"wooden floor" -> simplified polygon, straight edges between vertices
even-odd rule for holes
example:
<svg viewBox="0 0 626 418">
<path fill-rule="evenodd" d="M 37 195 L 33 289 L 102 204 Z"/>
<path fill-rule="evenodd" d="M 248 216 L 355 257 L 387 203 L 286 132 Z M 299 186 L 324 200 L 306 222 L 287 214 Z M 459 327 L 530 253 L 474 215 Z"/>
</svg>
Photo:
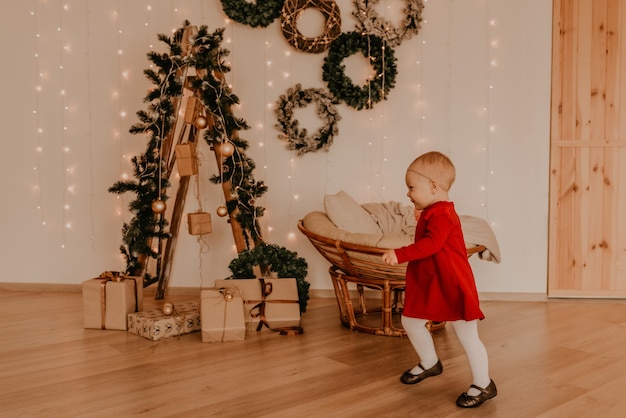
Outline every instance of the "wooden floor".
<svg viewBox="0 0 626 418">
<path fill-rule="evenodd" d="M 121 331 L 83 330 L 81 293 L 46 293 L 0 290 L 0 415 L 4 417 L 121 417 L 141 415 L 152 417 L 507 417 L 624 417 L 626 405 L 626 303 L 617 301 L 482 302 L 487 317 L 478 327 L 490 355 L 491 372 L 500 394 L 476 410 L 462 410 L 454 405 L 455 398 L 468 387 L 471 378 L 467 364 L 450 325 L 434 336 L 445 373 L 413 386 L 402 385 L 398 379 L 401 373 L 418 362 L 407 338 L 377 336 L 353 332 L 340 325 L 335 299 L 313 299 L 301 321 L 306 332 L 298 336 L 283 336 L 267 331 L 249 334 L 244 342 L 202 343 L 199 332 L 155 342 Z M 147 297 L 146 308 L 156 308 L 161 302 Z M 173 302 L 192 300 L 192 296 L 170 297 Z"/>
</svg>

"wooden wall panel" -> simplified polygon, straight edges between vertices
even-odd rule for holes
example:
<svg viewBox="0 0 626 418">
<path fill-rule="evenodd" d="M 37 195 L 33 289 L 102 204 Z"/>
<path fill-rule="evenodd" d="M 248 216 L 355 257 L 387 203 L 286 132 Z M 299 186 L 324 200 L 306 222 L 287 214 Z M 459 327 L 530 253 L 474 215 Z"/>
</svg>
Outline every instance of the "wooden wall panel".
<svg viewBox="0 0 626 418">
<path fill-rule="evenodd" d="M 556 297 L 626 297 L 626 129 L 621 129 L 626 121 L 626 79 L 624 62 L 626 57 L 626 7 L 621 0 L 554 0 L 553 5 L 553 66 L 552 71 L 550 205 L 548 295 Z"/>
</svg>

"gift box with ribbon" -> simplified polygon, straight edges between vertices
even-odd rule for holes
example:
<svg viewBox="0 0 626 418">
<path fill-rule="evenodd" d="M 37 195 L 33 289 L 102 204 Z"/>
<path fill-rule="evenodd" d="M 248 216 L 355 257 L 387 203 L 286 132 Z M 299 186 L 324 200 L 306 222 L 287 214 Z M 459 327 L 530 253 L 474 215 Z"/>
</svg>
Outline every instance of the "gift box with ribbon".
<svg viewBox="0 0 626 418">
<path fill-rule="evenodd" d="M 187 334 L 201 329 L 200 308 L 198 302 L 184 302 L 174 304 L 173 312 L 169 315 L 164 313 L 163 309 L 158 309 L 128 314 L 128 332 L 155 341 L 166 338 Z"/>
<path fill-rule="evenodd" d="M 195 149 L 195 145 L 192 143 L 187 143 L 183 144 L 175 145 L 175 151 L 177 163 L 178 171 L 180 176 L 190 176 L 194 175 L 198 173 L 198 162 Z"/>
<path fill-rule="evenodd" d="M 244 309 L 247 329 L 260 331 L 264 326 L 273 330 L 280 331 L 284 334 L 301 333 L 300 322 L 300 311 L 296 278 L 262 278 L 260 279 L 219 279 L 215 281 L 214 288 L 234 288 L 238 290 L 244 300 Z"/>
<path fill-rule="evenodd" d="M 84 328 L 96 329 L 127 330 L 127 313 L 141 311 L 143 307 L 143 281 L 141 277 L 135 276 L 126 276 L 119 272 L 106 271 L 98 277 L 82 282 L 83 315 Z"/>
<path fill-rule="evenodd" d="M 224 288 L 220 289 L 205 289 L 201 290 L 201 333 L 203 342 L 211 342 L 240 341 L 245 339 L 246 327 L 243 300 L 236 289 L 232 288 Z"/>
<path fill-rule="evenodd" d="M 201 235 L 211 233 L 212 228 L 211 225 L 211 217 L 210 213 L 200 211 L 198 212 L 188 213 L 188 229 L 190 235 Z"/>
</svg>

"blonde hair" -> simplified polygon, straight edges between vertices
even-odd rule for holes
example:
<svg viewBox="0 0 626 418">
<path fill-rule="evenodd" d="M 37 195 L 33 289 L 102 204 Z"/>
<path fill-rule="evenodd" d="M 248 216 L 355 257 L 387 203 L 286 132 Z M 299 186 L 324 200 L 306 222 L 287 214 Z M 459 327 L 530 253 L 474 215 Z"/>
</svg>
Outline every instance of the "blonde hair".
<svg viewBox="0 0 626 418">
<path fill-rule="evenodd" d="M 409 171 L 417 171 L 421 174 L 439 183 L 442 188 L 446 191 L 448 191 L 455 181 L 456 175 L 456 170 L 454 165 L 450 159 L 445 155 L 436 151 L 432 151 L 421 155 L 413 161 L 409 167 Z"/>
</svg>

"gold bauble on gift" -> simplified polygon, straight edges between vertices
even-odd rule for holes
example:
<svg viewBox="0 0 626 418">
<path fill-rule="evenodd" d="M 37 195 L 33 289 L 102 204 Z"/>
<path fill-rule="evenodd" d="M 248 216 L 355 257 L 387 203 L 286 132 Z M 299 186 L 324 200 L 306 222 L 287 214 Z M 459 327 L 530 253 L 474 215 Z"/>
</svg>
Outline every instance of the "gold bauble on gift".
<svg viewBox="0 0 626 418">
<path fill-rule="evenodd" d="M 207 118 L 204 116 L 198 116 L 195 120 L 194 125 L 199 129 L 203 129 L 207 127 L 208 123 Z"/>
<path fill-rule="evenodd" d="M 159 214 L 164 213 L 166 209 L 166 202 L 160 199 L 156 199 L 158 200 L 153 201 L 151 205 L 153 212 Z"/>
<path fill-rule="evenodd" d="M 223 217 L 227 215 L 228 214 L 228 210 L 226 206 L 224 205 L 220 205 L 217 209 L 216 211 L 218 216 Z"/>
<path fill-rule="evenodd" d="M 167 302 L 163 304 L 163 309 L 162 307 L 163 314 L 168 315 L 168 316 L 173 314 L 174 310 L 174 304 L 169 302 Z"/>
<path fill-rule="evenodd" d="M 224 300 L 228 302 L 233 300 L 234 298 L 234 292 L 232 288 L 225 288 L 220 290 L 223 294 L 224 298 Z"/>
</svg>

